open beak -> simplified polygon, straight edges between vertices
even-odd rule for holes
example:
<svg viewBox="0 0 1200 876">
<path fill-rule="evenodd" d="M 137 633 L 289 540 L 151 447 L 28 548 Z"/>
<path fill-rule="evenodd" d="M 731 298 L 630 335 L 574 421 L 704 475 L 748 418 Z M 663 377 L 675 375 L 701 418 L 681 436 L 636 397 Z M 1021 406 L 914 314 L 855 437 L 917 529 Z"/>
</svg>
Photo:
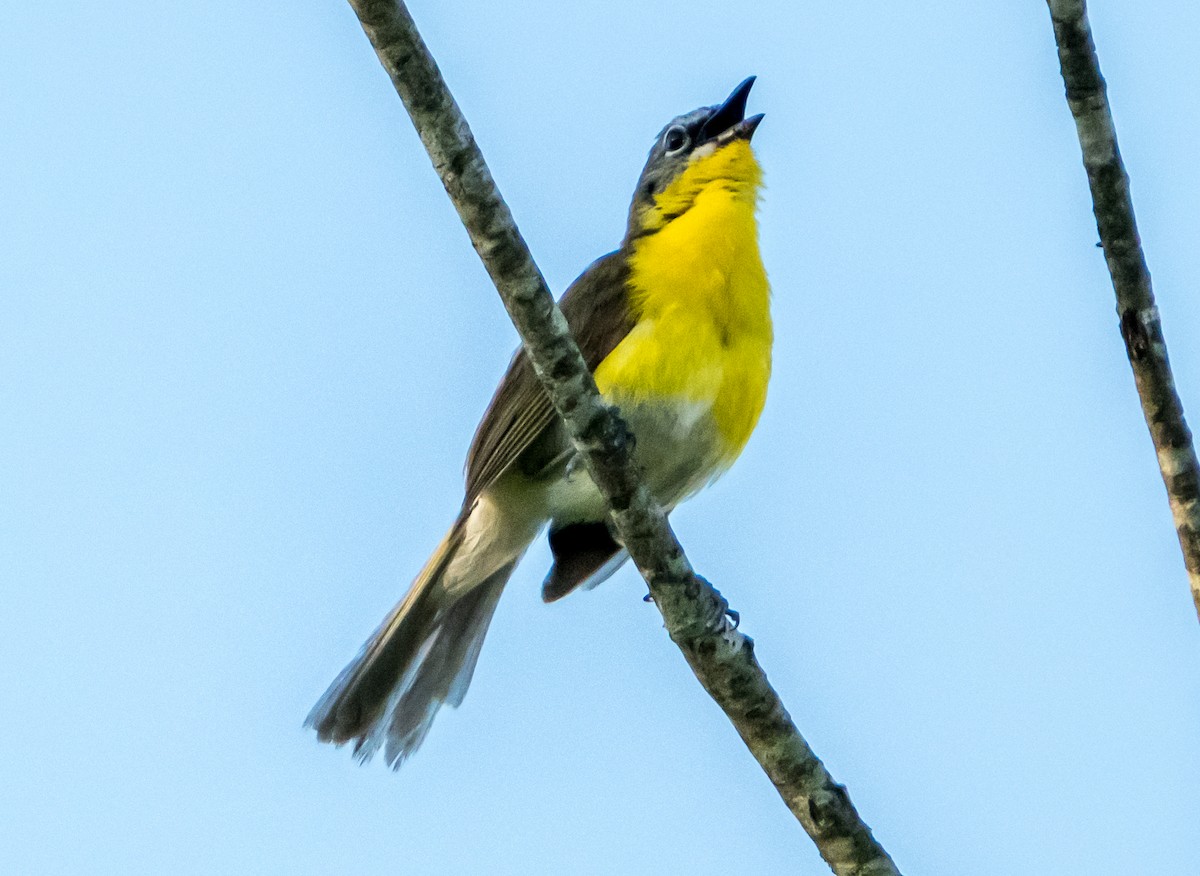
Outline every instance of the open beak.
<svg viewBox="0 0 1200 876">
<path fill-rule="evenodd" d="M 736 87 L 726 100 L 716 109 L 700 129 L 697 142 L 702 143 L 715 139 L 722 143 L 735 139 L 750 139 L 764 115 L 760 114 L 747 119 L 744 117 L 747 100 L 756 77 L 750 76 Z"/>
</svg>

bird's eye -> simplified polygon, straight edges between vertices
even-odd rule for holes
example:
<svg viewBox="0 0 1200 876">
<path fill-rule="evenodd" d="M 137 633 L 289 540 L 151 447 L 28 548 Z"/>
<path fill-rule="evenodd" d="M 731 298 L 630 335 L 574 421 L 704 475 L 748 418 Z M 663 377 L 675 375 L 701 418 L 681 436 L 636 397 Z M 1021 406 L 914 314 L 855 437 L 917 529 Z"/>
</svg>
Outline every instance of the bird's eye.
<svg viewBox="0 0 1200 876">
<path fill-rule="evenodd" d="M 681 126 L 673 126 L 664 134 L 663 143 L 665 149 L 668 154 L 678 152 L 684 148 L 688 142 L 688 136 L 686 130 Z"/>
</svg>

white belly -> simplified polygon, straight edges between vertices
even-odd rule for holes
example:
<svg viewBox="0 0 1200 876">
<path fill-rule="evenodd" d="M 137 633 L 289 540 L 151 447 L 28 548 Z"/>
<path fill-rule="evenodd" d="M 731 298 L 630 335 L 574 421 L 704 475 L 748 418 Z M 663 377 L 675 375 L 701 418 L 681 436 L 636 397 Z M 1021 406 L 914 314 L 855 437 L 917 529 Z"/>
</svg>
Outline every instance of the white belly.
<svg viewBox="0 0 1200 876">
<path fill-rule="evenodd" d="M 622 404 L 618 401 L 621 413 L 635 435 L 635 458 L 642 469 L 648 485 L 659 502 L 669 510 L 707 484 L 723 471 L 719 441 L 711 414 L 711 404 L 701 402 L 686 402 L 669 405 Z M 549 487 L 547 499 L 551 517 L 559 523 L 605 519 L 605 506 L 599 492 L 579 459 L 571 461 L 562 477 Z"/>
</svg>

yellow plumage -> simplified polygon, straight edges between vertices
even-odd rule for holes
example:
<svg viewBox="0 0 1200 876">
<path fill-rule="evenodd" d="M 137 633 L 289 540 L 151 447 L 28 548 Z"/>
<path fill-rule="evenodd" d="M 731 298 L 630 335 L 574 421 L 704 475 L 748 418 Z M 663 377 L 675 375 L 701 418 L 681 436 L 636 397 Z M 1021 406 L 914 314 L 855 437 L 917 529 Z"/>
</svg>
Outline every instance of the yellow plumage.
<svg viewBox="0 0 1200 876">
<path fill-rule="evenodd" d="M 635 327 L 596 369 L 595 376 L 601 392 L 619 403 L 708 403 L 723 445 L 720 461 L 727 466 L 742 451 L 764 406 L 771 365 L 772 326 L 769 309 L 769 286 L 759 253 L 755 212 L 762 173 L 748 141 L 740 140 L 695 157 L 639 217 L 645 233 L 635 239 L 630 260 L 631 306 L 638 315 Z"/>
</svg>

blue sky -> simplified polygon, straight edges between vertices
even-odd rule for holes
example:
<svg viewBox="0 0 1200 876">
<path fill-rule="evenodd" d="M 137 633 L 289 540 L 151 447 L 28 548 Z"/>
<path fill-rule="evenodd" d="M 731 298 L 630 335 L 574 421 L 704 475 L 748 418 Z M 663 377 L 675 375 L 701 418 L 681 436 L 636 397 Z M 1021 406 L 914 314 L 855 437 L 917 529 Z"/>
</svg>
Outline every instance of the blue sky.
<svg viewBox="0 0 1200 876">
<path fill-rule="evenodd" d="M 0 14 L 0 192 L 7 220 L 0 235 L 0 574 L 0 694 L 11 710 L 0 768 L 0 871 L 8 873 L 728 873 L 826 872 L 815 851 L 669 642 L 633 571 L 548 608 L 537 597 L 548 552 L 534 548 L 505 594 L 465 706 L 442 715 L 422 751 L 398 775 L 318 744 L 300 725 L 309 707 L 406 586 L 455 513 L 470 434 L 516 337 L 353 14 L 344 4 L 131 3 L 6 4 Z M 750 110 L 768 115 L 756 138 L 767 181 L 760 221 L 777 325 L 776 374 L 759 431 L 731 474 L 673 517 L 694 564 L 729 596 L 797 723 L 906 873 L 946 874 L 1191 872 L 1200 812 L 1200 639 L 1164 494 L 1124 354 L 1043 4 L 794 4 L 413 2 L 411 6 L 543 270 L 556 291 L 619 239 L 631 189 L 653 136 L 672 115 L 720 99 L 747 74 L 759 75 Z M 1194 423 L 1200 418 L 1200 219 L 1198 7 L 1147 0 L 1093 4 L 1093 20 L 1178 381 Z"/>
</svg>

